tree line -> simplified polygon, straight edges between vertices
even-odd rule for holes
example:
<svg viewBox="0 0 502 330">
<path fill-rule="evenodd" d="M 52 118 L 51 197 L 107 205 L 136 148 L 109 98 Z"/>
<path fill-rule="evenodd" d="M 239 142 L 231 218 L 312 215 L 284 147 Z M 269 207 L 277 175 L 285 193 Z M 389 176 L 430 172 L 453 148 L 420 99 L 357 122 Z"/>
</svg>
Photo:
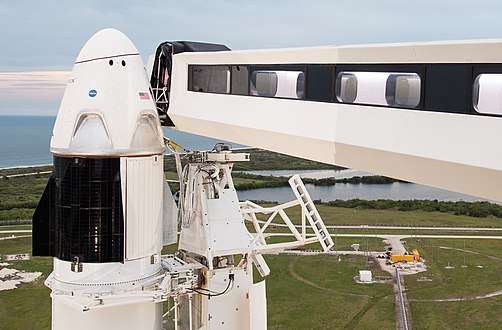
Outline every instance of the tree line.
<svg viewBox="0 0 502 330">
<path fill-rule="evenodd" d="M 289 186 L 288 177 L 268 176 L 237 172 L 232 173 L 237 191 L 238 190 L 246 190 L 262 188 L 282 187 Z M 302 181 L 306 184 L 311 184 L 315 186 L 331 186 L 338 183 L 347 184 L 388 184 L 396 182 L 406 182 L 399 180 L 382 176 L 356 176 L 349 178 L 343 178 L 339 179 L 333 178 L 324 178 L 320 179 L 306 178 L 302 178 Z M 237 178 L 246 179 L 246 181 L 235 180 Z"/>
<path fill-rule="evenodd" d="M 389 210 L 406 211 L 412 211 L 435 212 L 448 213 L 456 215 L 462 215 L 482 218 L 492 216 L 498 218 L 502 218 L 502 205 L 486 202 L 471 202 L 459 201 L 453 202 L 449 201 L 427 200 L 370 200 L 353 199 L 349 200 L 338 200 L 326 202 L 322 202 L 319 200 L 314 201 L 315 203 L 335 207 L 362 209 Z"/>
</svg>

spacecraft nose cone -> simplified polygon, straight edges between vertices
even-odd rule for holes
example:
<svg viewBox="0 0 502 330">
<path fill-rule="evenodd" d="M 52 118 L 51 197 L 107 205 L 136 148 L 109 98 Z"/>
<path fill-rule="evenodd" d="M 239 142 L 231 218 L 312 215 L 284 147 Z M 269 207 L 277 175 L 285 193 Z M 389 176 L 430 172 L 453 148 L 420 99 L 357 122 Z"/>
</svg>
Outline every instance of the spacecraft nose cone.
<svg viewBox="0 0 502 330">
<path fill-rule="evenodd" d="M 160 154 L 165 150 L 163 135 L 154 101 L 150 93 L 150 84 L 140 56 L 135 46 L 124 34 L 114 29 L 104 29 L 93 35 L 79 53 L 62 100 L 51 139 L 51 151 L 55 154 L 69 156 L 98 156 L 102 157 L 129 156 Z"/>
<path fill-rule="evenodd" d="M 138 51 L 128 37 L 116 29 L 108 28 L 99 31 L 96 33 L 89 39 L 80 52 L 76 60 L 76 63 L 80 63 L 97 59 L 101 59 L 109 57 L 113 57 L 125 55 L 134 55 L 138 54 Z"/>
</svg>

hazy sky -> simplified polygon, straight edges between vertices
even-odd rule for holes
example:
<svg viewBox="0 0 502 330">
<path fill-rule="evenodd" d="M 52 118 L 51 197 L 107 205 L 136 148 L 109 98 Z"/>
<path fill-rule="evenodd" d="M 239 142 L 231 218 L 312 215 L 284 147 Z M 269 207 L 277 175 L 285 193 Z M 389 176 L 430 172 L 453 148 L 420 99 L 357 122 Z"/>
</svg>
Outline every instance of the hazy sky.
<svg viewBox="0 0 502 330">
<path fill-rule="evenodd" d="M 155 1 L 99 0 L 76 1 L 72 0 L 16 1 L 0 0 L 0 114 L 56 114 L 68 74 L 79 51 L 89 37 L 102 28 L 111 27 L 121 30 L 133 41 L 145 60 L 165 40 L 189 40 L 222 43 L 234 49 L 272 48 L 371 43 L 487 38 L 502 38 L 502 1 L 491 0 L 421 1 L 392 0 L 300 1 L 274 1 L 258 0 L 245 2 L 225 0 L 204 1 L 200 0 L 173 1 L 159 0 Z"/>
</svg>

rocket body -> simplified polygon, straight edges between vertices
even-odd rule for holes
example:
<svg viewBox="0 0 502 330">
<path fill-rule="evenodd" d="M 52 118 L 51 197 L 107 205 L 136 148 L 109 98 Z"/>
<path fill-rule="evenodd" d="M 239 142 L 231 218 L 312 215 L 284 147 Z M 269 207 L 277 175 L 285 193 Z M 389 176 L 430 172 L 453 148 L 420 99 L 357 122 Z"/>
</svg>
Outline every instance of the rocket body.
<svg viewBox="0 0 502 330">
<path fill-rule="evenodd" d="M 141 296 L 141 291 L 153 286 L 162 272 L 160 253 L 163 245 L 164 195 L 166 191 L 163 169 L 163 153 L 165 149 L 162 131 L 144 67 L 138 51 L 128 38 L 117 30 L 105 29 L 95 34 L 85 45 L 78 56 L 69 80 L 56 120 L 51 141 L 51 151 L 54 156 L 54 172 L 33 218 L 33 254 L 54 256 L 54 271 L 45 282 L 53 291 L 53 329 L 162 329 L 162 304 Z"/>
</svg>

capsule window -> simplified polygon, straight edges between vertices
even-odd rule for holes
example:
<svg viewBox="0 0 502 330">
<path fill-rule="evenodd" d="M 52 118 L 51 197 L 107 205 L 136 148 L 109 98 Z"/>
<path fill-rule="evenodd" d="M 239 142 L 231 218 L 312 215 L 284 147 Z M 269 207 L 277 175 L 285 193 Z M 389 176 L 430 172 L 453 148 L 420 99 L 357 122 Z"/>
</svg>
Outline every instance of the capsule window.
<svg viewBox="0 0 502 330">
<path fill-rule="evenodd" d="M 473 104 L 474 108 L 478 113 L 502 115 L 502 74 L 480 74 L 475 78 L 473 89 Z"/>
<path fill-rule="evenodd" d="M 228 66 L 192 66 L 192 71 L 191 80 L 189 88 L 192 91 L 214 93 L 230 93 L 230 70 Z"/>
<path fill-rule="evenodd" d="M 258 70 L 252 72 L 250 82 L 250 95 L 269 97 L 297 99 L 303 99 L 305 95 L 305 75 L 303 71 L 266 70 Z"/>
</svg>

